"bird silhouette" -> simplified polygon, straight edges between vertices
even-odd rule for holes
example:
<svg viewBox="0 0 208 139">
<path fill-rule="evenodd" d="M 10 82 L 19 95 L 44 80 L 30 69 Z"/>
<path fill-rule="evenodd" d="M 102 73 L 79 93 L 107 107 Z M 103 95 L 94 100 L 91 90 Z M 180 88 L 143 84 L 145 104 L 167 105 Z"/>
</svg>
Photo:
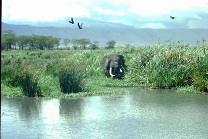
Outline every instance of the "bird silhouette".
<svg viewBox="0 0 208 139">
<path fill-rule="evenodd" d="M 74 21 L 72 17 L 71 20 L 72 21 L 68 21 L 72 24 L 74 24 Z"/>
<path fill-rule="evenodd" d="M 170 16 L 171 19 L 175 19 L 177 17 Z"/>
<path fill-rule="evenodd" d="M 82 29 L 83 22 L 80 26 L 79 22 L 78 25 L 79 29 Z"/>
</svg>

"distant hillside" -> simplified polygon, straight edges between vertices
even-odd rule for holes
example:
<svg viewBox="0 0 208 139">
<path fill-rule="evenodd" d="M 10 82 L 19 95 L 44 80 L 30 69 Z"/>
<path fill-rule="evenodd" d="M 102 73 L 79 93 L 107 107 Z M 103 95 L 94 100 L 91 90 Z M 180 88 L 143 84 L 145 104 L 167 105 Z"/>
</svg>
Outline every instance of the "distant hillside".
<svg viewBox="0 0 208 139">
<path fill-rule="evenodd" d="M 206 36 L 207 39 L 208 37 L 208 29 L 141 29 L 128 26 L 122 26 L 122 24 L 111 23 L 111 26 L 100 27 L 99 28 L 97 23 L 95 27 L 91 26 L 83 26 L 82 30 L 78 29 L 77 25 L 71 25 L 70 23 L 69 27 L 41 27 L 25 25 L 18 25 L 2 23 L 2 31 L 9 30 L 13 30 L 17 36 L 22 35 L 30 35 L 34 34 L 38 35 L 51 36 L 61 38 L 67 38 L 71 39 L 76 38 L 86 38 L 91 40 L 92 41 L 97 41 L 101 42 L 99 44 L 103 46 L 107 41 L 111 40 L 115 40 L 117 45 L 131 44 L 132 45 L 138 46 L 142 46 L 154 44 L 160 42 L 168 43 L 168 44 L 172 43 L 176 43 L 180 40 L 184 40 L 183 41 L 182 43 L 187 44 L 196 44 L 196 43 L 198 39 L 201 43 L 202 37 L 202 36 Z M 106 25 L 105 21 L 103 24 L 99 22 L 99 25 Z M 118 27 L 121 26 L 120 28 Z"/>
</svg>

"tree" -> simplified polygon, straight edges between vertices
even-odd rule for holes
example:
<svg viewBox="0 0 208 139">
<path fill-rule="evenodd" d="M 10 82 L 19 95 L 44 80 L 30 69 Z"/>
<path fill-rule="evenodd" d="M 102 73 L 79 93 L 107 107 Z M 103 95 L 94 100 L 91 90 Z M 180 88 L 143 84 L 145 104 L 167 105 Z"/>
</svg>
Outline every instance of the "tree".
<svg viewBox="0 0 208 139">
<path fill-rule="evenodd" d="M 1 38 L 1 50 L 5 50 L 6 48 L 6 39 Z"/>
<path fill-rule="evenodd" d="M 18 37 L 17 38 L 17 43 L 19 47 L 19 49 L 23 50 L 25 46 L 26 47 L 27 47 L 29 43 L 29 36 L 26 36 L 22 35 Z"/>
<path fill-rule="evenodd" d="M 33 35 L 33 36 L 30 43 L 33 44 L 34 47 L 41 50 L 47 49 L 46 48 L 50 50 L 51 49 L 55 47 L 57 47 L 57 50 L 59 45 L 60 45 L 60 40 L 61 39 L 50 36 L 45 36 Z"/>
<path fill-rule="evenodd" d="M 79 39 L 78 42 L 80 46 L 81 47 L 79 48 L 86 49 L 86 47 L 89 43 L 90 45 L 90 40 L 89 39 L 81 38 L 83 39 Z"/>
<path fill-rule="evenodd" d="M 115 46 L 116 42 L 113 40 L 106 42 L 106 46 L 107 44 L 106 49 L 113 49 Z"/>
<path fill-rule="evenodd" d="M 50 50 L 50 49 L 54 47 L 54 38 L 51 36 L 46 36 L 45 35 L 46 39 L 45 45 L 46 43 L 45 48 L 46 48 Z"/>
<path fill-rule="evenodd" d="M 66 38 L 64 38 L 64 42 L 63 43 L 66 47 L 66 49 L 69 43 L 70 43 L 70 39 Z"/>
<path fill-rule="evenodd" d="M 33 34 L 32 36 L 28 36 L 28 44 L 29 50 L 33 50 L 37 48 L 36 39 L 35 37 L 37 36 Z"/>
<path fill-rule="evenodd" d="M 30 36 L 29 37 L 29 43 L 28 41 L 29 48 L 30 50 L 39 49 L 39 45 L 38 47 L 39 43 L 39 36 L 37 35 L 32 34 L 34 35 Z"/>
<path fill-rule="evenodd" d="M 72 39 L 71 41 L 73 45 L 73 48 L 76 49 L 78 48 L 78 39 Z"/>
<path fill-rule="evenodd" d="M 89 48 L 94 50 L 99 48 L 98 42 L 99 43 L 98 41 L 93 41 L 95 42 L 91 43 Z"/>
<path fill-rule="evenodd" d="M 2 32 L 2 36 L 1 41 L 4 43 L 0 43 L 3 45 L 5 46 L 1 46 L 7 50 L 10 49 L 12 49 L 12 45 L 15 45 L 16 43 L 16 36 L 12 30 L 6 30 L 8 31 L 4 31 Z"/>
<path fill-rule="evenodd" d="M 40 50 L 44 50 L 44 46 L 46 46 L 46 42 L 45 44 L 46 40 L 47 39 L 43 36 L 36 35 L 37 42 L 37 46 L 38 46 Z"/>
<path fill-rule="evenodd" d="M 56 47 L 57 47 L 57 51 L 60 44 L 60 40 L 62 39 L 58 38 L 54 38 L 53 40 L 55 48 Z"/>
</svg>

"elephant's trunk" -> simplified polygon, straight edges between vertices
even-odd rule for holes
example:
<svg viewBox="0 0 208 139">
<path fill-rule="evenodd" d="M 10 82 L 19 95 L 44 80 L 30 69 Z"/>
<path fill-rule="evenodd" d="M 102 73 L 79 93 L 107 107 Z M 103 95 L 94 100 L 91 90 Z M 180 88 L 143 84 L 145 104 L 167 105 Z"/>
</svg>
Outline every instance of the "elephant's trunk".
<svg viewBox="0 0 208 139">
<path fill-rule="evenodd" d="M 110 71 L 108 72 L 110 72 L 110 76 L 113 76 L 111 77 L 116 76 L 112 74 L 112 67 L 110 67 Z"/>
</svg>

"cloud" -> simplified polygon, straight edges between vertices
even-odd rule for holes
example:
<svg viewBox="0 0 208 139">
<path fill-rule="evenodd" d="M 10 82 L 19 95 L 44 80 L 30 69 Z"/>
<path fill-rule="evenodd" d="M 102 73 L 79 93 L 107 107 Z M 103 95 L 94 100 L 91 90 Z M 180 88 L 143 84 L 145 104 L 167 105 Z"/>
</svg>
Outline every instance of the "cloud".
<svg viewBox="0 0 208 139">
<path fill-rule="evenodd" d="M 120 21 L 116 20 L 110 20 L 110 22 L 116 23 L 120 23 Z"/>
<path fill-rule="evenodd" d="M 104 9 L 101 7 L 94 7 L 93 10 L 101 14 L 114 15 L 126 15 L 128 14 L 124 11 L 120 9 L 116 11 L 115 11 L 108 9 Z"/>
<path fill-rule="evenodd" d="M 2 0 L 2 21 L 8 23 L 16 22 L 35 21 L 56 21 L 61 20 L 72 17 L 86 17 L 95 20 L 115 22 L 133 26 L 140 28 L 208 28 L 208 13 L 208 0 L 57 0 Z M 170 20 L 169 15 L 178 17 L 174 20 Z"/>
<path fill-rule="evenodd" d="M 179 11 L 190 10 L 197 10 L 195 9 L 201 10 L 199 9 L 204 10 L 206 9 L 207 12 L 208 8 L 208 1 L 206 0 L 169 0 L 144 0 L 146 1 L 140 0 L 137 1 L 133 0 L 129 0 L 130 5 L 131 5 L 129 9 L 127 10 L 130 12 L 138 14 L 138 15 L 147 16 L 155 15 L 168 14 L 172 13 L 174 11 L 181 10 Z"/>
<path fill-rule="evenodd" d="M 41 20 L 42 21 L 51 21 L 60 19 L 66 17 L 72 17 L 70 16 L 77 17 L 89 17 L 91 16 L 89 10 L 84 6 L 90 3 L 90 1 L 89 0 L 86 2 L 81 4 L 73 0 L 61 0 L 57 1 L 53 0 L 17 0 L 5 0 L 1 3 L 3 4 L 2 11 L 2 17 L 3 19 L 12 20 L 22 20 L 37 21 Z"/>
<path fill-rule="evenodd" d="M 146 23 L 148 24 L 144 24 L 144 25 L 140 27 L 142 28 L 146 28 L 159 29 L 163 29 L 168 28 L 166 26 L 161 23 Z"/>
<path fill-rule="evenodd" d="M 208 23 L 207 25 L 208 21 L 208 14 L 207 14 L 203 12 L 198 12 L 194 17 L 189 19 L 188 23 L 187 23 L 189 28 L 207 28 L 208 30 Z"/>
</svg>

